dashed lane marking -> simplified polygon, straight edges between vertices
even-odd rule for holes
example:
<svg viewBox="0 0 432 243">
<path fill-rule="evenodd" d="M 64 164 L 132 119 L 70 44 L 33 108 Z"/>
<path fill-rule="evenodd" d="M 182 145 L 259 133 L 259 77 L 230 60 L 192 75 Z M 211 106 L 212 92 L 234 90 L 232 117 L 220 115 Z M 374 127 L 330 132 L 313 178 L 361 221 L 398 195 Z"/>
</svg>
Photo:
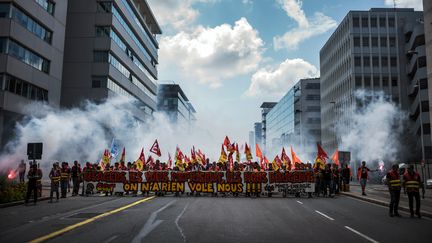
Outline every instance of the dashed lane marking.
<svg viewBox="0 0 432 243">
<path fill-rule="evenodd" d="M 379 242 L 362 233 L 348 226 L 344 226 L 345 228 L 358 235 L 369 241 L 373 243 L 377 243 Z"/>
<path fill-rule="evenodd" d="M 46 241 L 50 239 L 58 236 L 82 226 L 90 223 L 104 217 L 117 213 L 124 210 L 155 198 L 155 196 L 139 200 L 122 207 L 100 214 L 96 216 L 80 222 L 66 227 L 41 237 L 35 239 L 29 242 L 32 243 L 37 243 Z"/>
<path fill-rule="evenodd" d="M 302 204 L 304 204 L 300 201 L 297 201 L 297 203 Z"/>
<path fill-rule="evenodd" d="M 185 236 L 183 231 L 179 224 L 179 221 L 182 216 L 185 212 L 189 205 L 189 201 L 185 206 L 181 213 L 178 215 L 175 221 L 175 223 L 182 237 L 184 243 L 185 241 L 186 243 L 186 236 Z"/>
<path fill-rule="evenodd" d="M 317 210 L 315 210 L 315 212 L 330 220 L 333 221 L 334 221 L 334 219 L 327 215 Z"/>
</svg>

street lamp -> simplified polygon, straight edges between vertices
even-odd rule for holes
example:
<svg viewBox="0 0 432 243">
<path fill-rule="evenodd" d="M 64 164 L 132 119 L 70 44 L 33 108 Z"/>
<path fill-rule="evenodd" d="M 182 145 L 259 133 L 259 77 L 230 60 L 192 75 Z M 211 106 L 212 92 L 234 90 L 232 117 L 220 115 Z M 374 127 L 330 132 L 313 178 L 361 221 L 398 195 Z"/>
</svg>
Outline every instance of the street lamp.
<svg viewBox="0 0 432 243">
<path fill-rule="evenodd" d="M 420 127 L 421 135 L 420 133 L 421 145 L 422 157 L 422 161 L 425 162 L 424 140 L 423 128 L 422 111 L 422 104 L 421 93 L 420 80 L 418 77 L 416 80 L 416 83 L 413 87 L 417 88 L 418 90 L 419 107 Z M 417 55 L 416 64 L 416 72 L 420 71 L 419 70 L 418 53 L 419 55 L 418 51 L 410 50 L 406 53 L 412 55 Z M 424 180 L 424 185 L 426 189 L 426 174 L 424 170 L 423 166 L 421 166 Z"/>
</svg>

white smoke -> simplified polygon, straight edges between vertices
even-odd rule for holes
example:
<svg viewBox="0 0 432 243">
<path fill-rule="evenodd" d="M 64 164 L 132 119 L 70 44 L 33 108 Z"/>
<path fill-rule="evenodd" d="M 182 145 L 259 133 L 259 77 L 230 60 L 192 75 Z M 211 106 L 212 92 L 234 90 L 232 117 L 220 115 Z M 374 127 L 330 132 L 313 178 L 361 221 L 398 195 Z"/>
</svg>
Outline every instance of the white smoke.
<svg viewBox="0 0 432 243">
<path fill-rule="evenodd" d="M 220 152 L 220 145 L 223 141 L 225 134 L 221 134 L 208 123 L 204 129 L 197 124 L 191 124 L 179 122 L 175 124 L 171 123 L 165 114 L 154 112 L 152 118 L 143 122 L 138 122 L 132 112 L 136 107 L 133 100 L 122 96 L 118 96 L 100 104 L 88 102 L 83 108 L 65 109 L 58 109 L 40 104 L 33 104 L 27 108 L 31 115 L 16 125 L 16 131 L 17 137 L 7 145 L 7 148 L 0 157 L 0 168 L 17 165 L 20 160 L 26 158 L 27 143 L 34 142 L 43 142 L 43 158 L 40 162 L 42 167 L 47 168 L 55 161 L 66 161 L 70 162 L 77 160 L 83 165 L 87 160 L 93 163 L 99 162 L 105 149 L 109 149 L 113 138 L 121 142 L 120 151 L 117 160 L 119 159 L 124 145 L 126 149 L 126 161 L 133 161 L 137 159 L 143 146 L 146 159 L 149 155 L 156 156 L 148 151 L 157 138 L 162 154 L 161 161 L 167 161 L 169 152 L 173 160 L 177 144 L 184 154 L 190 154 L 190 150 L 194 145 L 196 149 L 201 149 L 210 159 L 217 160 Z"/>
<path fill-rule="evenodd" d="M 363 106 L 357 109 L 348 111 L 343 114 L 336 126 L 336 131 L 341 140 L 339 142 L 340 150 L 351 151 L 351 160 L 364 160 L 368 162 L 377 161 L 395 161 L 402 159 L 398 156 L 401 154 L 401 135 L 405 132 L 404 125 L 406 122 L 406 112 L 401 111 L 397 105 L 386 99 L 384 93 L 380 92 L 373 93 L 362 90 L 355 93 L 356 101 Z"/>
</svg>

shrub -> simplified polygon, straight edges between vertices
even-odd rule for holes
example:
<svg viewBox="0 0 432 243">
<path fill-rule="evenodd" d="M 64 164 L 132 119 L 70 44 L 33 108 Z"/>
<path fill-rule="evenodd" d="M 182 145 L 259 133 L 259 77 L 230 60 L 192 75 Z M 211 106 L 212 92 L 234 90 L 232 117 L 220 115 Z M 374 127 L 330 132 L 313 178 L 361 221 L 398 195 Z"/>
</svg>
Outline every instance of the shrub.
<svg viewBox="0 0 432 243">
<path fill-rule="evenodd" d="M 25 199 L 26 191 L 26 184 L 24 183 L 19 183 L 14 180 L 11 180 L 7 178 L 7 174 L 1 173 L 0 176 L 0 203 L 6 203 L 10 202 L 23 200 Z"/>
</svg>

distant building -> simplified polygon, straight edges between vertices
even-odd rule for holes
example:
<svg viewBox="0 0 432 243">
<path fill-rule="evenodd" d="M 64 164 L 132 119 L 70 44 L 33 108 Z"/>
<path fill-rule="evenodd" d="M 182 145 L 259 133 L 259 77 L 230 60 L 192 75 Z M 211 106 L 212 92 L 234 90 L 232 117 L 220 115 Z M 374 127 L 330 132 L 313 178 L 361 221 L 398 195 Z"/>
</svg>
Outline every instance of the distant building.
<svg viewBox="0 0 432 243">
<path fill-rule="evenodd" d="M 172 122 L 184 122 L 191 123 L 197 120 L 195 116 L 196 111 L 192 105 L 184 92 L 178 84 L 160 84 L 158 90 L 158 101 L 157 106 L 158 110 L 166 113 L 169 117 Z"/>
<path fill-rule="evenodd" d="M 29 115 L 29 111 L 22 108 L 36 101 L 45 103 L 53 107 L 59 107 L 62 83 L 63 58 L 67 8 L 67 0 L 54 1 L 48 0 L 17 0 L 15 1 L 0 1 L 0 107 L 0 145 L 1 149 L 15 135 L 14 130 L 16 122 L 22 119 L 24 115 Z"/>
<path fill-rule="evenodd" d="M 249 131 L 249 144 L 251 147 L 254 143 L 255 145 L 255 135 L 254 131 Z"/>
<path fill-rule="evenodd" d="M 262 143 L 264 152 L 265 154 L 266 148 L 266 141 L 267 143 L 266 134 L 266 116 L 269 111 L 278 103 L 276 102 L 265 102 L 259 107 L 261 108 L 262 122 Z"/>
<path fill-rule="evenodd" d="M 260 122 L 256 122 L 254 125 L 254 143 L 250 145 L 253 146 L 256 144 L 258 144 L 261 148 L 263 145 L 262 141 L 263 143 L 262 123 Z"/>
<path fill-rule="evenodd" d="M 310 79 L 301 79 L 293 86 L 267 115 L 267 147 L 272 147 L 278 150 L 282 146 L 287 147 L 292 146 L 310 159 L 313 159 L 316 154 L 316 143 L 321 141 L 320 132 L 321 132 L 320 113 L 320 78 L 312 78 Z"/>
<path fill-rule="evenodd" d="M 85 0 L 68 0 L 68 7 L 62 90 L 61 105 L 67 107 L 80 106 L 84 100 L 90 100 L 99 102 L 115 95 L 121 95 L 137 98 L 137 110 L 132 111 L 135 117 L 142 120 L 151 116 L 156 109 L 157 97 L 157 84 L 158 42 L 155 36 L 162 33 L 155 17 L 146 0 L 119 0 L 107 1 Z"/>
<path fill-rule="evenodd" d="M 413 124 L 411 128 L 413 140 L 416 133 L 418 142 L 422 136 L 425 140 L 423 150 L 428 152 L 431 157 L 430 118 L 426 118 L 426 111 L 419 112 L 419 99 L 417 93 L 421 95 L 421 101 L 427 103 L 425 76 L 425 60 L 424 47 L 421 47 L 424 38 L 422 21 L 423 13 L 414 9 L 400 8 L 373 8 L 368 11 L 350 11 L 342 21 L 320 51 L 321 93 L 321 138 L 324 148 L 328 151 L 334 151 L 340 140 L 339 135 L 335 133 L 334 127 L 337 122 L 348 112 L 352 112 L 366 104 L 356 99 L 355 94 L 357 90 L 368 90 L 370 96 L 374 96 L 377 92 L 383 92 L 386 99 L 392 101 L 405 111 L 412 111 L 410 115 L 413 120 Z M 423 132 L 429 132 L 420 136 L 419 127 L 424 127 Z M 419 115 L 422 119 L 422 126 L 419 120 Z M 419 141 L 416 146 L 420 148 Z M 421 87 L 419 93 L 417 87 Z M 417 81 L 421 84 L 416 86 Z"/>
</svg>

